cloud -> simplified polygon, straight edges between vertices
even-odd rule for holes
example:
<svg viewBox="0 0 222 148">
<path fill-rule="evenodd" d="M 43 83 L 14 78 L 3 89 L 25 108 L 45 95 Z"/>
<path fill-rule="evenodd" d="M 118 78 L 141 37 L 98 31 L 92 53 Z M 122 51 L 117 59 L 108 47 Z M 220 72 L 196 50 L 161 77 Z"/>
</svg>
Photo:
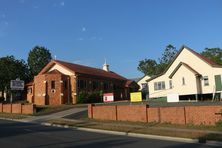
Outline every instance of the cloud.
<svg viewBox="0 0 222 148">
<path fill-rule="evenodd" d="M 76 40 L 82 41 L 85 39 L 81 37 Z"/>
<path fill-rule="evenodd" d="M 60 1 L 60 6 L 65 6 L 65 2 L 63 0 L 61 3 Z"/>
<path fill-rule="evenodd" d="M 32 7 L 35 9 L 36 9 L 40 8 L 37 6 Z"/>
<path fill-rule="evenodd" d="M 51 6 L 56 7 L 64 7 L 65 6 L 65 2 L 63 1 L 59 3 L 55 3 Z"/>
<path fill-rule="evenodd" d="M 85 32 L 86 30 L 86 28 L 84 27 L 82 27 L 82 32 Z"/>
</svg>

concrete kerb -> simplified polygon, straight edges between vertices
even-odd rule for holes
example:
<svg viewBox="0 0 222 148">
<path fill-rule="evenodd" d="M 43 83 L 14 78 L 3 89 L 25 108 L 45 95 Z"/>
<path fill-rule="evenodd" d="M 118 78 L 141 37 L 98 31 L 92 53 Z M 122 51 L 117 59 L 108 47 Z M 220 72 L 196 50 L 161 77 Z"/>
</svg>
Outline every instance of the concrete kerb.
<svg viewBox="0 0 222 148">
<path fill-rule="evenodd" d="M 201 142 L 197 139 L 183 138 L 175 137 L 163 136 L 155 135 L 143 134 L 127 132 L 112 131 L 99 129 L 86 128 L 73 126 L 64 125 L 48 123 L 47 122 L 45 123 L 41 123 L 41 125 L 47 126 L 51 126 L 61 128 L 68 128 L 76 130 L 84 131 L 88 132 L 92 132 L 106 134 L 117 135 L 122 136 L 126 136 L 138 138 L 144 138 L 151 139 L 162 140 L 169 141 L 182 142 L 189 143 L 200 144 L 204 144 L 210 146 L 221 146 L 222 144 L 222 142 L 206 140 L 207 141 L 203 143 Z"/>
</svg>

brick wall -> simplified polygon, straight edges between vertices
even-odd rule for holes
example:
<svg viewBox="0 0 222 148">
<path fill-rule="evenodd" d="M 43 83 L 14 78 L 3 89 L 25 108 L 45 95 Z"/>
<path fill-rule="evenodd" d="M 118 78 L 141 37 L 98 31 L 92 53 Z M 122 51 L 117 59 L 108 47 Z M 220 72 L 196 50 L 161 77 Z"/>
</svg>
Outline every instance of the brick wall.
<svg viewBox="0 0 222 148">
<path fill-rule="evenodd" d="M 181 124 L 185 124 L 185 118 L 184 107 L 161 107 L 160 110 L 160 122 L 163 123 Z"/>
<path fill-rule="evenodd" d="M 147 122 L 147 111 L 146 113 L 147 106 L 145 105 L 127 105 L 123 106 L 117 106 L 117 119 L 120 121 L 132 121 Z"/>
<path fill-rule="evenodd" d="M 29 104 L 27 105 L 22 105 L 22 112 L 20 113 L 25 114 L 34 114 L 36 112 L 36 108 L 34 104 Z"/>
<path fill-rule="evenodd" d="M 161 108 L 147 108 L 147 116 L 148 122 L 160 122 L 160 116 L 159 109 Z"/>
<path fill-rule="evenodd" d="M 2 109 L 4 113 L 11 113 L 12 112 L 12 108 L 11 104 L 3 104 L 2 108 L 4 109 Z"/>
<path fill-rule="evenodd" d="M 116 106 L 93 106 L 93 117 L 94 119 L 109 120 L 116 120 Z M 101 112 L 102 110 L 102 114 Z"/>
<path fill-rule="evenodd" d="M 34 103 L 38 105 L 46 105 L 46 97 L 43 95 L 46 94 L 46 85 L 48 85 L 46 81 L 45 80 L 45 75 L 37 75 L 39 76 L 35 76 L 34 79 Z"/>
<path fill-rule="evenodd" d="M 34 81 L 34 102 L 32 102 L 38 105 L 59 105 L 68 103 L 68 102 L 68 96 L 71 91 L 71 86 L 67 86 L 71 83 L 67 82 L 69 81 L 69 76 L 64 75 L 60 74 L 43 74 L 45 75 L 41 75 L 35 76 Z M 55 83 L 55 87 L 53 90 L 52 85 L 52 81 L 56 82 Z M 70 96 L 70 101 L 69 103 L 72 103 L 71 98 Z M 64 86 L 66 83 L 66 87 Z"/>
<path fill-rule="evenodd" d="M 62 94 L 61 87 L 63 85 L 62 81 L 61 76 L 60 74 L 47 74 L 46 77 L 47 85 L 48 83 L 46 90 L 47 88 L 47 93 L 46 104 L 53 105 L 58 105 L 62 104 L 61 97 L 61 92 Z M 54 81 L 55 81 L 55 89 L 51 88 L 51 82 Z"/>
<path fill-rule="evenodd" d="M 0 104 L 0 112 L 9 113 L 25 114 L 34 114 L 36 110 L 36 106 L 32 104 L 23 104 L 17 103 L 19 104 Z"/>
<path fill-rule="evenodd" d="M 93 107 L 94 105 L 93 104 L 89 104 L 88 107 L 88 118 L 92 119 L 93 117 Z"/>
<path fill-rule="evenodd" d="M 19 115 L 22 111 L 22 104 L 12 104 L 12 113 L 19 113 Z"/>
<path fill-rule="evenodd" d="M 186 120 L 187 124 L 194 124 L 198 125 L 202 124 L 207 125 L 213 125 L 220 120 L 222 120 L 222 116 L 221 115 L 217 115 L 214 113 L 218 113 L 222 111 L 222 106 L 203 106 L 199 107 L 189 106 L 190 107 L 185 107 L 186 113 Z"/>
<path fill-rule="evenodd" d="M 180 124 L 207 125 L 215 125 L 215 123 L 221 120 L 222 120 L 222 115 L 217 113 L 222 113 L 222 106 L 196 106 L 174 107 L 155 107 L 149 108 L 148 106 L 144 105 L 125 105 L 119 106 L 121 105 L 113 106 L 99 106 L 89 105 L 88 108 L 88 116 L 89 118 L 105 120 L 131 121 L 138 122 L 154 122 L 165 123 Z"/>
<path fill-rule="evenodd" d="M 4 104 L 0 103 L 0 112 L 3 112 L 3 105 Z"/>
</svg>

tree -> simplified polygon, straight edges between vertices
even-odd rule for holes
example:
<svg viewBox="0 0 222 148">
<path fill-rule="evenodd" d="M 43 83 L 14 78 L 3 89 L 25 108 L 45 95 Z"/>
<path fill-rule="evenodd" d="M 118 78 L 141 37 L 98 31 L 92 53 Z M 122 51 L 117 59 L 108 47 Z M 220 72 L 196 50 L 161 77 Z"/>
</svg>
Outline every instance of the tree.
<svg viewBox="0 0 222 148">
<path fill-rule="evenodd" d="M 208 58 L 218 64 L 222 64 L 222 49 L 218 48 L 205 48 L 203 52 L 201 52 L 201 56 L 202 55 Z"/>
<path fill-rule="evenodd" d="M 149 59 L 145 59 L 141 61 L 139 61 L 139 65 L 138 65 L 137 69 L 146 75 L 151 75 L 149 76 L 157 75 L 163 72 L 173 59 L 177 53 L 178 52 L 174 46 L 170 44 L 165 48 L 164 53 L 163 53 L 161 58 L 159 58 L 159 62 L 158 64 L 155 60 Z"/>
<path fill-rule="evenodd" d="M 155 60 L 149 59 L 145 59 L 140 61 L 139 60 L 139 64 L 137 68 L 137 69 L 146 75 L 147 75 L 151 76 L 156 74 L 156 70 L 157 64 Z"/>
<path fill-rule="evenodd" d="M 13 57 L 15 56 L 8 56 L 4 57 L 1 57 L 0 60 L 0 90 L 2 93 L 2 95 L 5 91 L 10 89 L 10 82 L 11 80 L 15 80 L 16 78 L 20 78 L 20 79 L 25 81 L 26 83 L 29 79 L 29 73 L 28 66 L 25 62 L 24 60 L 17 60 Z"/>
<path fill-rule="evenodd" d="M 159 58 L 159 64 L 158 64 L 156 73 L 160 74 L 160 73 L 164 72 L 166 68 L 171 62 L 174 58 L 175 56 L 178 52 L 176 49 L 177 48 L 170 44 L 168 45 L 167 45 L 164 51 L 164 53 L 163 53 L 161 58 Z"/>
<path fill-rule="evenodd" d="M 28 65 L 30 70 L 31 78 L 32 78 L 39 73 L 44 66 L 51 61 L 52 57 L 50 52 L 47 48 L 39 46 L 35 46 L 29 53 L 28 58 Z"/>
</svg>

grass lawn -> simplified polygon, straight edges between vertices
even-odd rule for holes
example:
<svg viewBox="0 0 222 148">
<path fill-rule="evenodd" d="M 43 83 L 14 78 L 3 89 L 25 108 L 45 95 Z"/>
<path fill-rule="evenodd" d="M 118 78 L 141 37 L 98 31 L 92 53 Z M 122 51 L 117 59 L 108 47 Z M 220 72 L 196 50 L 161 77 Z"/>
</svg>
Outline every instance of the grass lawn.
<svg viewBox="0 0 222 148">
<path fill-rule="evenodd" d="M 13 119 L 23 119 L 31 116 L 27 115 L 18 114 L 8 113 L 0 113 L 0 118 L 4 118 Z"/>
<path fill-rule="evenodd" d="M 208 126 L 180 125 L 167 124 L 151 123 L 130 122 L 117 121 L 119 122 L 111 121 L 91 120 L 92 119 L 78 120 L 58 119 L 54 120 L 50 120 L 49 122 L 53 124 L 70 125 L 68 126 L 81 127 L 99 129 L 109 130 L 116 131 L 125 132 L 138 133 L 145 134 L 158 135 L 176 137 L 187 138 L 203 140 L 213 140 L 222 141 L 222 127 L 221 125 L 215 126 Z"/>
</svg>

